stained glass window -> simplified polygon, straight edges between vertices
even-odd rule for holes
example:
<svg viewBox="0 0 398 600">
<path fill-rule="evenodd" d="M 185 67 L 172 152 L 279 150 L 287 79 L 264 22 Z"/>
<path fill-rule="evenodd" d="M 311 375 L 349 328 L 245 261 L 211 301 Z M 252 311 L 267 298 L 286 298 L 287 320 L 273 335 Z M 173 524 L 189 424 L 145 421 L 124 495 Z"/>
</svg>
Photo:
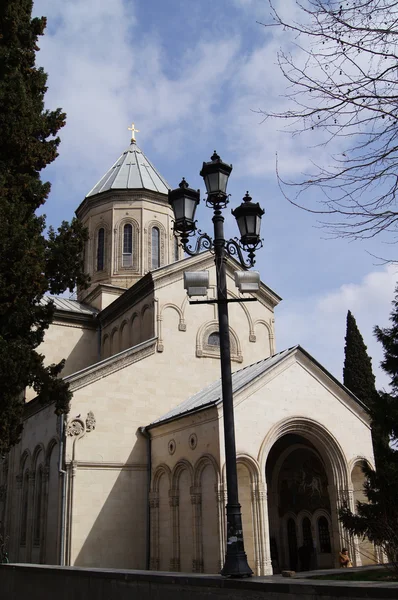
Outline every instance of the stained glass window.
<svg viewBox="0 0 398 600">
<path fill-rule="evenodd" d="M 98 231 L 97 248 L 97 271 L 102 271 L 104 268 L 104 254 L 105 246 L 104 241 L 105 243 L 105 232 L 104 228 L 100 228 Z"/>
<path fill-rule="evenodd" d="M 309 546 L 312 548 L 313 544 L 311 527 L 311 523 L 309 519 L 310 518 L 305 517 L 302 522 L 303 543 L 305 546 Z"/>
<path fill-rule="evenodd" d="M 132 224 L 125 224 L 123 231 L 123 244 L 122 267 L 132 267 Z"/>
<path fill-rule="evenodd" d="M 331 553 L 331 544 L 330 540 L 329 523 L 325 516 L 321 516 L 318 520 L 318 531 L 319 537 L 320 553 Z"/>
<path fill-rule="evenodd" d="M 160 265 L 160 232 L 158 228 L 153 226 L 152 231 L 152 263 L 151 268 L 153 269 L 157 269 Z"/>
</svg>

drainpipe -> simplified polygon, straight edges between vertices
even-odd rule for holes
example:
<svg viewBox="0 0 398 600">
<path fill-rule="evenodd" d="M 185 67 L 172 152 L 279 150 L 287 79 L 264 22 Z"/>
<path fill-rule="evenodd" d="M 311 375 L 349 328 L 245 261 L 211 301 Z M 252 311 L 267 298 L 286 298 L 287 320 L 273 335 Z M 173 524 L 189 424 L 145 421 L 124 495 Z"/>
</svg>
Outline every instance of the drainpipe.
<svg viewBox="0 0 398 600">
<path fill-rule="evenodd" d="M 64 451 L 65 447 L 64 443 L 65 433 L 64 429 L 65 427 L 65 418 L 63 414 L 60 417 L 60 434 L 59 457 L 58 469 L 59 473 L 62 478 L 61 505 L 60 535 L 60 541 L 59 562 L 60 566 L 65 566 L 65 531 L 66 509 L 66 473 L 64 459 Z"/>
<path fill-rule="evenodd" d="M 151 482 L 151 438 L 150 434 L 145 427 L 141 427 L 140 431 L 147 441 L 147 491 L 146 514 L 146 570 L 150 570 L 151 544 L 151 518 L 150 511 L 149 498 Z"/>
</svg>

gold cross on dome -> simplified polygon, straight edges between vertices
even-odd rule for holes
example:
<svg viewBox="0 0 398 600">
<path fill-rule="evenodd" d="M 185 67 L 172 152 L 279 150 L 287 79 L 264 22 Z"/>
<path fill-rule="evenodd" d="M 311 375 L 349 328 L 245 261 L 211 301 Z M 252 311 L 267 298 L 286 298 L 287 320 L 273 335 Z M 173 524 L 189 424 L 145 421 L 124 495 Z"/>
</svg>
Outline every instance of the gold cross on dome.
<svg viewBox="0 0 398 600">
<path fill-rule="evenodd" d="M 128 130 L 132 132 L 131 135 L 131 142 L 135 142 L 136 141 L 134 133 L 141 131 L 137 129 L 136 130 L 134 123 L 132 123 L 131 127 L 128 128 Z"/>
</svg>

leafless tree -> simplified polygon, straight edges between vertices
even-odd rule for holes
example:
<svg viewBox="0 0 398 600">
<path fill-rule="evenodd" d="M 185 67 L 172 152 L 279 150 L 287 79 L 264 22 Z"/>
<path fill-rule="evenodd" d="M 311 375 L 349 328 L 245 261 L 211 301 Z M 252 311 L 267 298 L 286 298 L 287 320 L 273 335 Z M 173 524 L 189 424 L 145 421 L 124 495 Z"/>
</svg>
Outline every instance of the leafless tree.
<svg viewBox="0 0 398 600">
<path fill-rule="evenodd" d="M 281 112 L 260 111 L 266 119 L 271 117 L 287 121 L 295 134 L 304 132 L 321 130 L 323 138 L 321 144 L 330 149 L 330 166 L 314 164 L 313 172 L 303 174 L 301 181 L 284 181 L 283 174 L 278 173 L 282 189 L 291 202 L 320 215 L 325 225 L 338 235 L 354 238 L 370 238 L 383 232 L 398 232 L 398 210 L 397 201 L 398 181 L 398 2 L 386 0 L 303 0 L 296 2 L 299 20 L 283 18 L 273 2 L 269 0 L 271 15 L 270 23 L 262 23 L 267 27 L 280 27 L 293 34 L 286 42 L 286 47 L 294 40 L 295 52 L 281 49 L 278 54 L 278 62 L 284 76 L 289 83 L 286 94 L 288 110 Z M 304 193 L 314 186 L 323 191 L 317 208 L 311 208 L 304 199 Z"/>
</svg>

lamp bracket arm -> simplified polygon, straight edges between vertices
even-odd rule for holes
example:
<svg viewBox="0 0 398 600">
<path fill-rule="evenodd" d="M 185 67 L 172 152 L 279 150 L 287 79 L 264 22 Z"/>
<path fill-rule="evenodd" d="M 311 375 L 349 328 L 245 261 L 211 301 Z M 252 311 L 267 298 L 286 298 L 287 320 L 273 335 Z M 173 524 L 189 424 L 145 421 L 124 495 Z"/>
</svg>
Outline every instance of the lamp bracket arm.
<svg viewBox="0 0 398 600">
<path fill-rule="evenodd" d="M 246 260 L 242 252 L 242 247 L 237 239 L 230 239 L 225 242 L 225 250 L 229 256 L 239 260 L 239 262 L 244 269 L 249 269 L 253 266 L 255 262 L 254 257 L 254 252 L 249 251 L 248 259 Z"/>
<path fill-rule="evenodd" d="M 199 237 L 197 238 L 194 250 L 191 245 L 188 245 L 188 239 L 182 239 L 182 242 L 184 250 L 188 255 L 193 256 L 197 255 L 201 252 L 207 250 L 212 251 L 213 247 L 213 241 L 211 237 L 206 233 L 204 233 L 198 230 Z"/>
</svg>

